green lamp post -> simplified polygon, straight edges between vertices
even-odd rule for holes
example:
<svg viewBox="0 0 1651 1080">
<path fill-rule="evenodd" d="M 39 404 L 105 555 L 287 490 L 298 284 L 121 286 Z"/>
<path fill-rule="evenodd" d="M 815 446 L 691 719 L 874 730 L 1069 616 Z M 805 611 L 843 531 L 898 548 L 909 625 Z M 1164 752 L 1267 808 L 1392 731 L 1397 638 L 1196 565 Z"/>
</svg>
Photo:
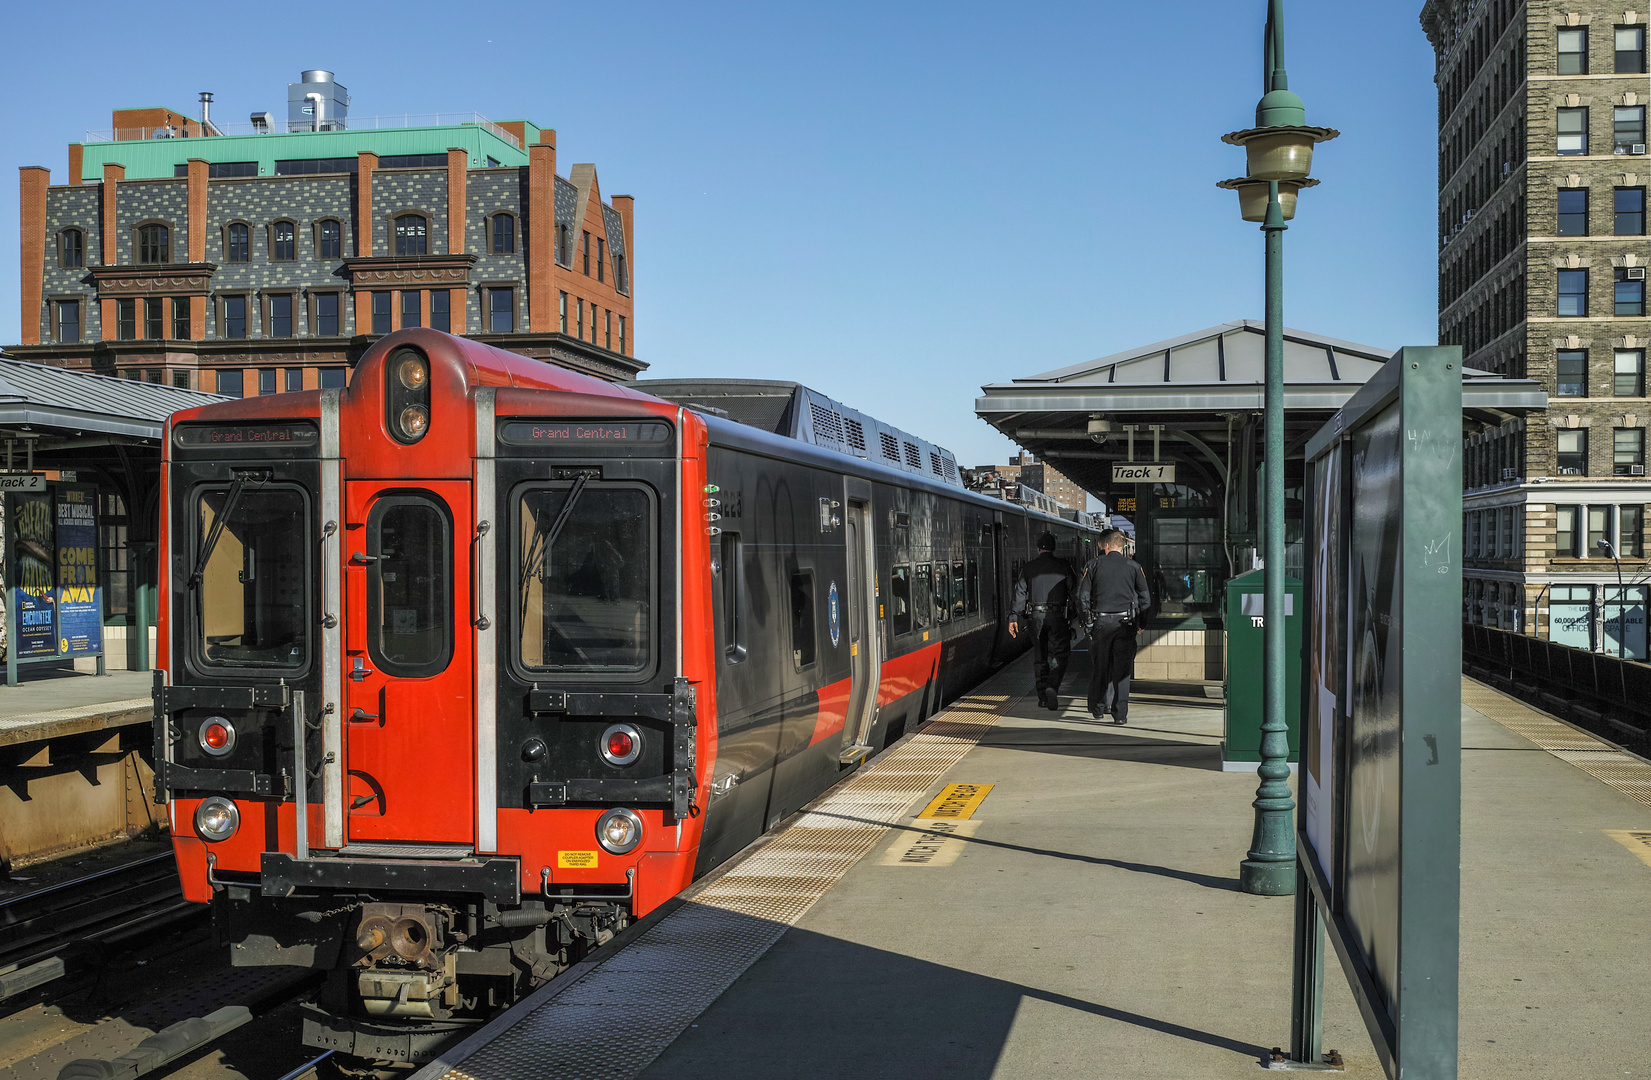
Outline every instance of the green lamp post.
<svg viewBox="0 0 1651 1080">
<path fill-rule="evenodd" d="M 1282 235 L 1294 213 L 1300 190 L 1318 184 L 1308 176 L 1314 146 L 1340 134 L 1334 129 L 1306 126 L 1303 101 L 1288 89 L 1284 61 L 1282 0 L 1269 0 L 1264 53 L 1264 95 L 1257 107 L 1255 128 L 1223 135 L 1223 141 L 1247 150 L 1247 175 L 1218 185 L 1239 192 L 1242 219 L 1261 222 L 1265 238 L 1265 326 L 1264 425 L 1265 429 L 1264 522 L 1264 654 L 1261 758 L 1252 845 L 1240 869 L 1240 885 L 1244 892 L 1263 895 L 1293 895 L 1296 884 L 1294 824 L 1287 758 L 1285 615 L 1284 425 Z"/>
</svg>

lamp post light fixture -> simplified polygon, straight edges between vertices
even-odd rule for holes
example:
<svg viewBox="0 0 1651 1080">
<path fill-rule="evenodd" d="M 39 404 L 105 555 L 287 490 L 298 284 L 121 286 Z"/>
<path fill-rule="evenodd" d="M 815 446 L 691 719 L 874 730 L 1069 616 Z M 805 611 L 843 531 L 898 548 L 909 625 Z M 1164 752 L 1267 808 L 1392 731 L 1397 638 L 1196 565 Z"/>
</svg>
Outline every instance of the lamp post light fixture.
<svg viewBox="0 0 1651 1080">
<path fill-rule="evenodd" d="M 1307 126 L 1303 101 L 1289 89 L 1284 64 L 1282 0 L 1269 0 L 1264 49 L 1264 94 L 1256 109 L 1256 128 L 1223 135 L 1223 142 L 1244 147 L 1247 157 L 1247 176 L 1221 182 L 1220 186 L 1238 192 L 1242 219 L 1261 222 L 1265 236 L 1264 515 L 1264 633 L 1263 720 L 1252 845 L 1240 868 L 1240 889 L 1256 895 L 1292 895 L 1297 889 L 1297 868 L 1288 761 L 1285 595 L 1284 432 L 1282 234 L 1294 212 L 1299 191 L 1317 184 L 1309 176 L 1314 146 L 1339 135 L 1335 129 Z"/>
</svg>

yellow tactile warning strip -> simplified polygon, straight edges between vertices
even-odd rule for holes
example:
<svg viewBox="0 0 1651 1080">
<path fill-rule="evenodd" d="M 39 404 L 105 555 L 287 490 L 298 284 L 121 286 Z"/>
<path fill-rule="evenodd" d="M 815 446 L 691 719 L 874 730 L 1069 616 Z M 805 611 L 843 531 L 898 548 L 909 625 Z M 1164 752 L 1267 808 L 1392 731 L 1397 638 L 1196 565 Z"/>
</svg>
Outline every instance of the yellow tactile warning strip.
<svg viewBox="0 0 1651 1080">
<path fill-rule="evenodd" d="M 1606 835 L 1620 843 L 1647 865 L 1651 867 L 1651 831 L 1643 830 L 1605 830 Z"/>
<path fill-rule="evenodd" d="M 908 812 L 908 808 L 969 752 L 1005 711 L 1008 695 L 982 694 L 964 698 L 911 738 L 875 760 L 750 857 L 707 886 L 625 948 L 582 971 L 578 967 L 559 977 L 417 1074 L 412 1080 L 536 1080 L 541 1077 L 627 1080 L 646 1068 L 708 1007 Z"/>
<path fill-rule="evenodd" d="M 1474 680 L 1464 677 L 1462 681 L 1462 702 L 1545 750 L 1631 798 L 1651 806 L 1651 764 Z"/>
<path fill-rule="evenodd" d="M 994 785 L 988 784 L 959 784 L 949 784 L 916 816 L 920 819 L 934 819 L 965 820 L 971 818 Z"/>
</svg>

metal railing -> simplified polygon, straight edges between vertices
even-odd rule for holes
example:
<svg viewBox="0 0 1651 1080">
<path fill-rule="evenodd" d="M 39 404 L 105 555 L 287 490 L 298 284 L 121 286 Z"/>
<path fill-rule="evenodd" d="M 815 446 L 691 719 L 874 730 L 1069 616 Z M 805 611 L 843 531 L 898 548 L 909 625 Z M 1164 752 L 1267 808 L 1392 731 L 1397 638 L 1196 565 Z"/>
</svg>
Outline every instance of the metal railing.
<svg viewBox="0 0 1651 1080">
<path fill-rule="evenodd" d="M 1517 688 L 1528 687 L 1563 699 L 1559 704 L 1549 701 L 1541 706 L 1557 712 L 1574 712 L 1577 706 L 1592 712 L 1630 717 L 1636 729 L 1651 723 L 1651 664 L 1572 647 L 1508 630 L 1463 624 L 1463 658 L 1466 666 L 1486 673 Z M 1611 737 L 1620 741 L 1625 737 L 1620 731 Z M 1571 720 L 1591 718 L 1571 715 Z"/>
<path fill-rule="evenodd" d="M 350 131 L 427 127 L 476 126 L 484 129 L 518 150 L 522 149 L 522 143 L 515 135 L 477 112 L 405 114 L 368 117 L 351 116 L 341 121 L 322 121 L 329 126 L 323 130 Z M 146 140 L 153 139 L 154 127 L 85 130 L 85 141 L 89 143 Z M 255 126 L 250 122 L 212 123 L 222 136 L 277 134 L 289 133 L 284 122 L 278 120 L 275 124 L 266 128 Z M 205 137 L 179 134 L 176 138 Z M 308 131 L 301 128 L 298 133 Z"/>
</svg>

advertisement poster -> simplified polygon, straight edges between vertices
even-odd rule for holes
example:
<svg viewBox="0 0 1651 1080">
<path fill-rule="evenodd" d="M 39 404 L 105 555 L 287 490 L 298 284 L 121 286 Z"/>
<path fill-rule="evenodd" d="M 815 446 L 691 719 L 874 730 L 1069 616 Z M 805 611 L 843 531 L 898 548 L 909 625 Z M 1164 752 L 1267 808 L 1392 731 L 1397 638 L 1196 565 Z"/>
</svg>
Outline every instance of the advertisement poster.
<svg viewBox="0 0 1651 1080">
<path fill-rule="evenodd" d="M 56 541 L 58 597 L 57 654 L 63 656 L 94 654 L 102 650 L 102 607 L 98 576 L 98 540 L 96 510 L 96 490 L 93 486 L 61 484 L 56 486 Z"/>
<path fill-rule="evenodd" d="M 7 553 L 12 599 L 16 612 L 17 639 L 13 644 L 18 659 L 56 655 L 58 645 L 56 630 L 56 563 L 52 495 L 43 493 L 12 493 L 8 498 L 11 550 Z"/>
</svg>

